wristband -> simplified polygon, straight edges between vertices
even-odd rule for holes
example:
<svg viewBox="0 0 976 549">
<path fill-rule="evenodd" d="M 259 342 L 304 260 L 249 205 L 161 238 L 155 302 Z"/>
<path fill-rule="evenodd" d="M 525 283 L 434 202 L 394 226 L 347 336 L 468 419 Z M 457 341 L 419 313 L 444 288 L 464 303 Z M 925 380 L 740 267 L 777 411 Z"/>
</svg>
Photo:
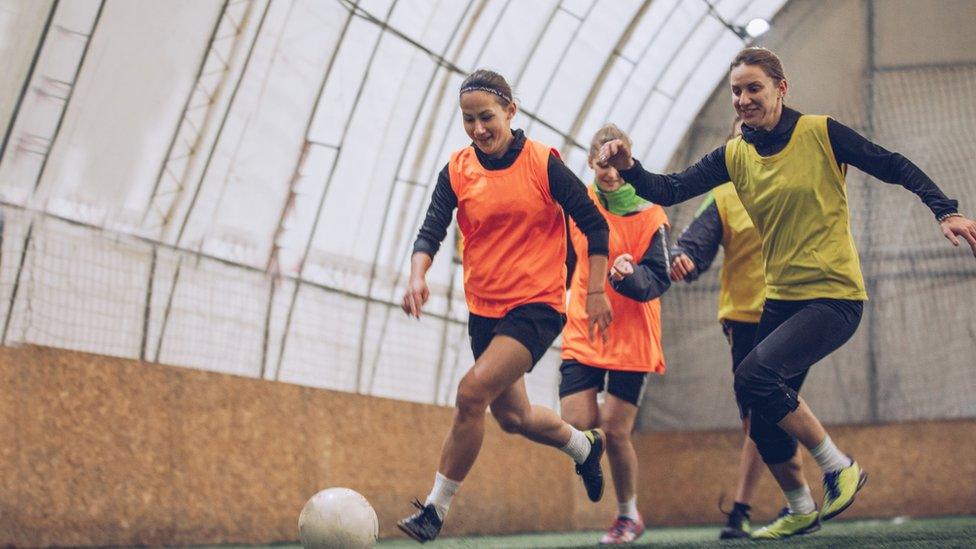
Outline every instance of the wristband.
<svg viewBox="0 0 976 549">
<path fill-rule="evenodd" d="M 957 212 L 951 212 L 953 213 L 948 213 L 938 217 L 937 220 L 940 223 L 952 217 L 964 217 L 963 215 Z"/>
</svg>

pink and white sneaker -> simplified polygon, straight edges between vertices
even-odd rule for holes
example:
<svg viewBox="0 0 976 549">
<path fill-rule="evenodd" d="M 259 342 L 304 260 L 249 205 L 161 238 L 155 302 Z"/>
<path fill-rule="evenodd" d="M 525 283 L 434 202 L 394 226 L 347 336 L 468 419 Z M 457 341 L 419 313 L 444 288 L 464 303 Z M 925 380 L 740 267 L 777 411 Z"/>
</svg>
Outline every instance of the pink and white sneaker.
<svg viewBox="0 0 976 549">
<path fill-rule="evenodd" d="M 636 520 L 626 517 L 617 517 L 609 530 L 600 540 L 600 545 L 629 544 L 638 539 L 645 531 L 645 525 L 639 514 Z"/>
</svg>

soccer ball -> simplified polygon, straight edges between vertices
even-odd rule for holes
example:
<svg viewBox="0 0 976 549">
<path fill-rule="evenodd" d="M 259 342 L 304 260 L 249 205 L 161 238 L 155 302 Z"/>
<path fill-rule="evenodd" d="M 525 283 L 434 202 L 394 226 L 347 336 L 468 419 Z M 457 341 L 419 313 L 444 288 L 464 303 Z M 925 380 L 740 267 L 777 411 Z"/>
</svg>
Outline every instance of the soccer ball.
<svg viewBox="0 0 976 549">
<path fill-rule="evenodd" d="M 307 549 L 333 548 L 352 549 L 368 548 L 374 546 L 378 533 L 378 520 L 374 509 L 362 495 L 351 489 L 338 487 L 323 490 L 312 496 L 304 506 L 299 519 L 299 534 L 302 545 Z"/>
</svg>

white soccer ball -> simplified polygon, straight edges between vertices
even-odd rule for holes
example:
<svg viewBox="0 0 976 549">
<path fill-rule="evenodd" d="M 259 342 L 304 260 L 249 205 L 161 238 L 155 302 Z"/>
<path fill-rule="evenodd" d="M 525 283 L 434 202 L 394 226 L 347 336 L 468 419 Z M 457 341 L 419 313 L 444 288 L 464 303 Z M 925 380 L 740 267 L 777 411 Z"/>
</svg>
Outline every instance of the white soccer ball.
<svg viewBox="0 0 976 549">
<path fill-rule="evenodd" d="M 370 548 L 375 544 L 378 533 L 378 520 L 374 509 L 362 495 L 351 489 L 338 487 L 323 490 L 312 496 L 304 506 L 299 519 L 299 534 L 302 545 L 307 549 L 317 549 L 332 548 L 351 549 Z"/>
</svg>

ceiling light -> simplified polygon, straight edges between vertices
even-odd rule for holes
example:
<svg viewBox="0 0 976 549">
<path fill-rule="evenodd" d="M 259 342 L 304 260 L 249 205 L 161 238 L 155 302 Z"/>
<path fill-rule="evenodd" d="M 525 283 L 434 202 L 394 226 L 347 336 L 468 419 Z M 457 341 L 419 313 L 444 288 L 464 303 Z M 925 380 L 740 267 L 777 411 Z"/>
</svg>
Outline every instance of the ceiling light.
<svg viewBox="0 0 976 549">
<path fill-rule="evenodd" d="M 750 37 L 754 39 L 767 32 L 770 28 L 770 23 L 766 20 L 762 18 L 754 18 L 747 23 L 744 28 L 746 34 Z"/>
</svg>

